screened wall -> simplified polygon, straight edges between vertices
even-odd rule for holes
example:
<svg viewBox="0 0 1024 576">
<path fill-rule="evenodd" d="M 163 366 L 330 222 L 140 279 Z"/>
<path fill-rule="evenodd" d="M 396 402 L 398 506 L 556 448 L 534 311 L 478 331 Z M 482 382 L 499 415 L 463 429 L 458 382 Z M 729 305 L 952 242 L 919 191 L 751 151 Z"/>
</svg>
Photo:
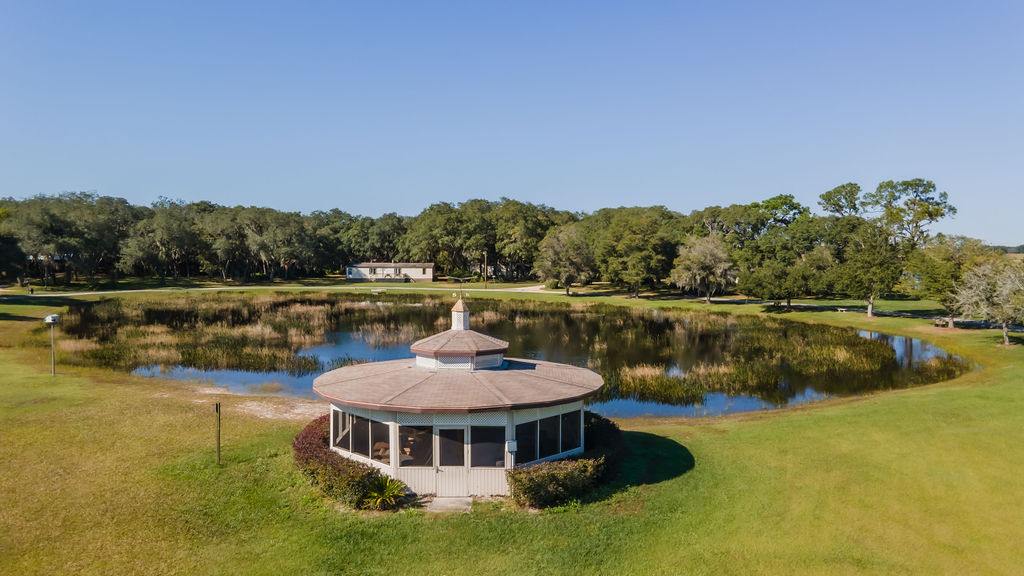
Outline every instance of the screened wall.
<svg viewBox="0 0 1024 576">
<path fill-rule="evenodd" d="M 475 468 L 506 468 L 506 426 L 479 426 L 447 427 L 435 429 L 434 425 L 405 425 L 383 422 L 335 409 L 331 411 L 332 445 L 341 451 L 359 455 L 392 466 L 390 430 L 393 425 L 397 428 L 397 466 L 401 468 L 433 468 L 436 463 L 441 466 L 465 466 L 468 457 L 469 466 Z"/>
<path fill-rule="evenodd" d="M 389 424 L 373 420 L 338 410 L 332 410 L 332 442 L 334 447 L 339 449 L 366 457 L 385 464 L 390 464 Z"/>
<path fill-rule="evenodd" d="M 571 411 L 515 425 L 515 437 L 517 448 L 515 455 L 516 464 L 524 464 L 580 448 L 582 435 L 582 410 Z"/>
</svg>

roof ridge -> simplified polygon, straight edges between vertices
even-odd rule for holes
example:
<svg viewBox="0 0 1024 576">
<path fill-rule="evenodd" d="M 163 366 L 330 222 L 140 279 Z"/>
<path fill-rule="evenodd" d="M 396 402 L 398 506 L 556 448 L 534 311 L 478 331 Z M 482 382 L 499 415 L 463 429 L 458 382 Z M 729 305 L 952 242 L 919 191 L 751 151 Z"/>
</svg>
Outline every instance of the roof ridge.
<svg viewBox="0 0 1024 576">
<path fill-rule="evenodd" d="M 507 404 L 513 403 L 513 401 L 507 397 L 496 388 L 488 381 L 485 379 L 480 377 L 481 375 L 476 372 L 471 372 L 472 377 L 503 402 Z"/>
<path fill-rule="evenodd" d="M 418 380 L 387 398 L 383 400 L 384 403 L 388 403 L 400 395 L 421 384 L 429 378 L 433 376 L 436 372 L 427 372 L 422 379 Z"/>
</svg>

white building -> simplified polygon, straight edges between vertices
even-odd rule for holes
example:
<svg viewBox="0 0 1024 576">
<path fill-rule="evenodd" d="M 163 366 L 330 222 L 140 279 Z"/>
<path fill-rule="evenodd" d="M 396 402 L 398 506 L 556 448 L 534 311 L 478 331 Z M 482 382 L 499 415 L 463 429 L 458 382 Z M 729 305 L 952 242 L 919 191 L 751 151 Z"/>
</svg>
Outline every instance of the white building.
<svg viewBox="0 0 1024 576">
<path fill-rule="evenodd" d="M 508 343 L 469 329 L 469 311 L 461 298 L 452 309 L 452 328 L 416 342 L 410 347 L 416 358 L 352 365 L 325 373 L 314 380 L 314 392 L 331 402 L 331 448 L 341 455 L 375 467 L 407 484 L 417 495 L 434 494 L 438 496 L 508 495 L 507 470 L 519 465 L 563 458 L 583 452 L 583 399 L 598 392 L 604 383 L 600 375 L 585 368 L 543 361 L 505 358 Z"/>
<path fill-rule="evenodd" d="M 353 281 L 385 281 L 408 282 L 433 282 L 434 263 L 414 263 L 362 262 L 349 264 L 346 270 L 346 280 Z"/>
</svg>

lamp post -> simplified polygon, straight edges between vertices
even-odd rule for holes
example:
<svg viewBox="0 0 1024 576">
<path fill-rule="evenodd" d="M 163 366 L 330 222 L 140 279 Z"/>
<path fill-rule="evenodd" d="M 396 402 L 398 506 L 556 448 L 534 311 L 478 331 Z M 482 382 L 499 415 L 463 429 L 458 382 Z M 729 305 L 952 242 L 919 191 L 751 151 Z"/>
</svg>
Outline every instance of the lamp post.
<svg viewBox="0 0 1024 576">
<path fill-rule="evenodd" d="M 59 323 L 59 315 L 55 314 L 51 314 L 44 318 L 44 323 L 49 325 L 51 334 L 51 376 L 55 376 L 55 357 L 54 334 L 54 328 L 57 323 Z"/>
</svg>

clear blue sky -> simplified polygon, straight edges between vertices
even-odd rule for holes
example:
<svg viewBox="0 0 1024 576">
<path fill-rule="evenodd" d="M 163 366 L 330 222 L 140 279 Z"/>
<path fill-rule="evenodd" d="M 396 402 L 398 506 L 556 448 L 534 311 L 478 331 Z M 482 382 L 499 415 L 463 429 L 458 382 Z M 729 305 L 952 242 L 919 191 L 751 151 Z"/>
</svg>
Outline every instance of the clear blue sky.
<svg viewBox="0 0 1024 576">
<path fill-rule="evenodd" d="M 785 192 L 812 206 L 821 192 L 847 181 L 872 189 L 881 180 L 926 177 L 948 192 L 961 214 L 935 229 L 1001 243 L 1024 244 L 1024 2 L 489 2 L 466 2 L 88 2 L 22 1 L 0 5 L 0 197 L 87 189 L 147 205 L 159 196 L 308 211 L 337 207 L 358 214 L 416 213 L 431 202 L 506 196 L 582 212 L 610 206 L 661 204 L 685 213 L 712 204 L 745 203 Z"/>
</svg>

